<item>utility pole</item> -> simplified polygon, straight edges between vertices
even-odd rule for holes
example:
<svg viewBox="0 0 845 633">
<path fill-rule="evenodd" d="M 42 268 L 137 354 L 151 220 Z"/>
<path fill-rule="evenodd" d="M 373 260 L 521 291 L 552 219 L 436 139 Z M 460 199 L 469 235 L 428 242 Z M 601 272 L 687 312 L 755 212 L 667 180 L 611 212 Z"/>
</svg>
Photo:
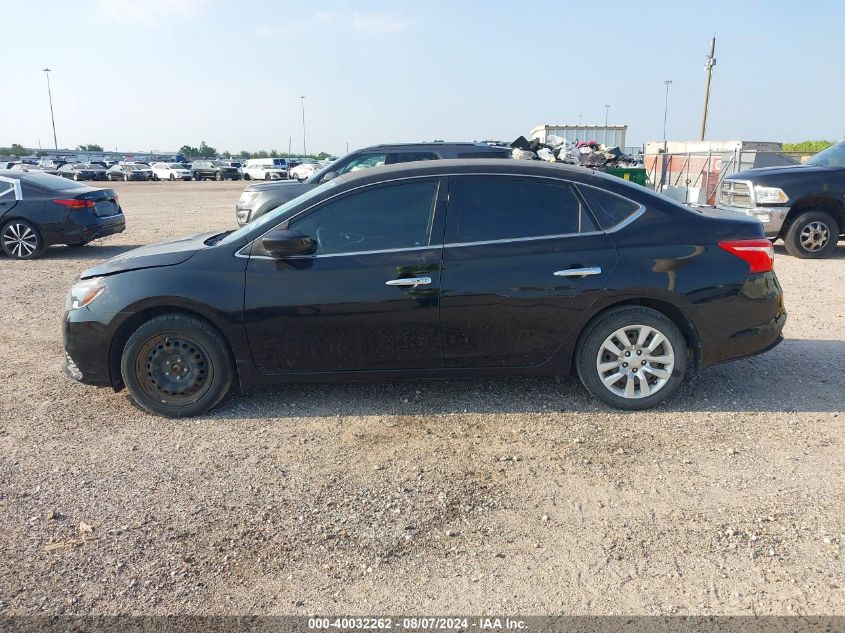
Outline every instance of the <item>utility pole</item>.
<svg viewBox="0 0 845 633">
<path fill-rule="evenodd" d="M 289 141 L 288 154 L 289 158 L 292 154 L 291 155 L 292 147 L 292 136 L 289 136 Z"/>
<path fill-rule="evenodd" d="M 303 156 L 307 155 L 306 144 L 306 136 L 305 115 L 304 102 L 306 98 L 305 96 L 301 96 L 302 112 L 303 141 Z"/>
<path fill-rule="evenodd" d="M 606 111 L 605 118 L 605 128 L 607 128 L 608 124 L 608 118 L 610 106 L 609 104 L 605 104 L 604 107 Z"/>
<path fill-rule="evenodd" d="M 664 84 L 666 88 L 665 97 L 663 131 L 663 139 L 664 145 L 663 150 L 662 165 L 659 189 L 662 193 L 666 178 L 668 165 L 667 158 L 668 158 L 667 153 L 668 148 L 667 137 L 668 104 L 669 88 L 673 81 L 671 80 L 665 80 Z"/>
<path fill-rule="evenodd" d="M 716 64 L 716 60 L 714 56 L 715 52 L 715 35 L 710 42 L 709 52 L 705 66 L 705 70 L 707 74 L 703 115 L 700 140 L 704 142 L 707 122 L 712 73 L 713 66 Z"/>
<path fill-rule="evenodd" d="M 54 145 L 56 150 L 58 149 L 53 108 L 51 90 L 49 74 L 52 70 L 48 68 L 44 68 L 43 71 L 47 77 L 48 93 L 49 100 L 50 106 L 51 118 L 54 140 Z"/>
<path fill-rule="evenodd" d="M 347 140 L 346 145 L 346 154 L 350 153 L 349 152 L 349 144 Z"/>
</svg>

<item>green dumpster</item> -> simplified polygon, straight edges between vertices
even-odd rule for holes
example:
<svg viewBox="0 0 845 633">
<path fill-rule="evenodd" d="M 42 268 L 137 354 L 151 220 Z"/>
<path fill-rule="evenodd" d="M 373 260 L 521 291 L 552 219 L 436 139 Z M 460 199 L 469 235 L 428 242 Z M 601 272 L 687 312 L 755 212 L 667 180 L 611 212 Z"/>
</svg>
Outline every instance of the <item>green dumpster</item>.
<svg viewBox="0 0 845 633">
<path fill-rule="evenodd" d="M 613 167 L 609 167 L 602 170 L 607 174 L 619 177 L 639 185 L 646 186 L 647 182 L 647 170 L 643 168 Z"/>
</svg>

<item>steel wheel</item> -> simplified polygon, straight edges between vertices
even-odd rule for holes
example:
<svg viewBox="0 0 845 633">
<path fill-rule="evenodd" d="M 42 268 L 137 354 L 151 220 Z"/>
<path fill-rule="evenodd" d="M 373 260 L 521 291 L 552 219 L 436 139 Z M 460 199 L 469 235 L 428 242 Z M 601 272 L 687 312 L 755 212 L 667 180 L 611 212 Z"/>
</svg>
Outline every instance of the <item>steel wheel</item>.
<svg viewBox="0 0 845 633">
<path fill-rule="evenodd" d="M 663 388 L 672 374 L 675 363 L 675 355 L 671 344 L 664 334 L 655 328 L 645 325 L 636 324 L 618 329 L 605 339 L 596 358 L 596 368 L 603 383 L 607 389 L 616 395 L 628 399 L 642 398 L 656 393 Z"/>
<path fill-rule="evenodd" d="M 823 221 L 815 221 L 805 224 L 800 233 L 800 242 L 802 247 L 809 252 L 816 252 L 824 249 L 830 239 L 830 229 Z"/>
<path fill-rule="evenodd" d="M 36 257 L 39 253 L 41 249 L 41 242 L 40 237 L 35 227 L 23 220 L 14 220 L 5 225 L 2 232 L 2 248 L 5 253 L 10 256 L 19 259 L 28 259 Z"/>
<path fill-rule="evenodd" d="M 184 406 L 198 401 L 208 390 L 214 379 L 213 364 L 209 362 L 209 352 L 197 341 L 186 335 L 171 335 L 160 334 L 147 340 L 140 349 L 135 360 L 135 374 L 139 384 L 147 396 L 169 406 Z"/>
</svg>

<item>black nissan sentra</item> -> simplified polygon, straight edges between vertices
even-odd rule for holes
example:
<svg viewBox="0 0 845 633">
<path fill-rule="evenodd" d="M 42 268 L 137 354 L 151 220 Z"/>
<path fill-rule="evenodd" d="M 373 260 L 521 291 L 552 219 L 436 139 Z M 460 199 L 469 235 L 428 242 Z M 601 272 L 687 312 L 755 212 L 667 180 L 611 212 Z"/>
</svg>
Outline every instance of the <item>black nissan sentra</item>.
<svg viewBox="0 0 845 633">
<path fill-rule="evenodd" d="M 692 370 L 765 351 L 779 343 L 786 316 L 780 286 L 773 270 L 773 252 L 759 222 L 746 216 L 693 210 L 623 180 L 583 170 L 537 162 L 474 159 L 408 163 L 347 174 L 323 184 L 235 232 L 205 234 L 130 251 L 84 272 L 69 294 L 64 321 L 67 374 L 84 383 L 122 388 L 144 409 L 167 416 L 199 415 L 216 405 L 237 381 L 243 391 L 259 383 L 577 374 L 592 396 L 621 409 L 645 409 L 666 400 Z"/>
</svg>

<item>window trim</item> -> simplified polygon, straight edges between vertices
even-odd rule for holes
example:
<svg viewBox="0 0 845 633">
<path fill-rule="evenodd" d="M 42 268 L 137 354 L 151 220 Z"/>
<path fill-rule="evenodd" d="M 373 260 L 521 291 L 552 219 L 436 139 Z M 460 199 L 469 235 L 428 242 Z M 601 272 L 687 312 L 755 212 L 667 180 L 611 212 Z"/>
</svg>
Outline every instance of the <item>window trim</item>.
<svg viewBox="0 0 845 633">
<path fill-rule="evenodd" d="M 622 222 L 608 229 L 589 232 L 548 235 L 475 242 L 446 242 L 444 233 L 443 242 L 426 246 L 374 251 L 363 251 L 317 255 L 294 256 L 286 259 L 313 259 L 319 257 L 330 257 L 421 250 L 432 248 L 453 248 L 467 246 L 567 238 L 582 236 L 591 236 L 614 233 L 629 225 L 645 213 L 646 207 L 640 203 L 610 191 L 569 179 L 529 174 L 522 174 L 499 172 L 468 172 L 459 174 L 449 173 L 438 173 L 415 176 L 408 176 L 364 184 L 345 191 L 339 192 L 307 207 L 286 220 L 272 227 L 243 246 L 236 249 L 233 255 L 239 258 L 275 259 L 269 256 L 251 254 L 254 244 L 270 232 L 280 228 L 286 228 L 289 223 L 303 214 L 320 205 L 327 203 L 337 197 L 368 187 L 402 181 L 429 178 L 450 178 L 454 176 L 501 176 L 537 178 L 573 186 L 578 198 L 582 198 L 576 188 L 582 185 L 610 193 L 639 206 L 637 210 Z M 592 211 L 584 200 L 583 202 L 592 216 Z M 443 193 L 439 190 L 437 206 Z"/>
<path fill-rule="evenodd" d="M 590 206 L 587 200 L 580 191 L 578 187 L 586 187 L 621 199 L 637 207 L 638 208 L 623 220 L 607 229 L 602 230 L 606 233 L 613 233 L 628 225 L 641 216 L 646 210 L 645 206 L 640 203 L 609 190 L 583 183 L 579 183 L 573 182 L 574 188 L 578 195 L 590 212 L 596 225 L 600 227 L 596 214 Z"/>
</svg>

